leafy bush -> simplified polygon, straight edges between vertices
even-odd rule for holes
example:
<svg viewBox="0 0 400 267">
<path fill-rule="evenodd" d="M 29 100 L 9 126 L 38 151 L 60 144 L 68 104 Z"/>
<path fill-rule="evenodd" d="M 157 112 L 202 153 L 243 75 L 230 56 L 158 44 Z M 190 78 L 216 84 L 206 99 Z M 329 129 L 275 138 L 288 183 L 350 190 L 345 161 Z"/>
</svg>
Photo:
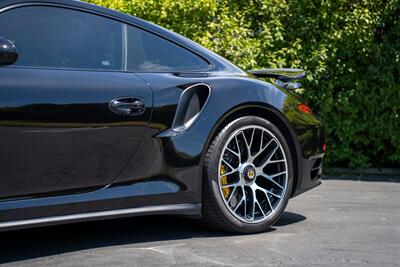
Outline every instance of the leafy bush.
<svg viewBox="0 0 400 267">
<path fill-rule="evenodd" d="M 356 167 L 399 167 L 400 155 L 400 0 L 300 0 L 296 1 L 274 0 L 90 0 L 90 2 L 122 11 L 153 22 L 183 35 L 225 57 L 244 69 L 275 67 L 300 67 L 306 69 L 308 75 L 304 83 L 303 96 L 326 124 L 328 150 L 327 157 L 328 165 Z"/>
</svg>

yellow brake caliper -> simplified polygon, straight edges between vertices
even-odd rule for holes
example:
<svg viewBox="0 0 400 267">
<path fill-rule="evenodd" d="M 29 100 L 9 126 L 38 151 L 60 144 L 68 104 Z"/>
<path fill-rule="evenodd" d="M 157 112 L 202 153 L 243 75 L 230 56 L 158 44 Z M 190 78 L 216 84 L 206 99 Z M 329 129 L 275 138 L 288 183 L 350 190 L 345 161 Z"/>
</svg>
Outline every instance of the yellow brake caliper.
<svg viewBox="0 0 400 267">
<path fill-rule="evenodd" d="M 229 188 L 222 188 L 223 194 L 225 198 L 227 198 L 229 194 L 230 191 Z M 220 175 L 222 175 L 226 173 L 226 169 L 224 164 L 223 166 L 221 163 L 220 170 Z M 227 183 L 227 176 L 222 176 L 221 179 L 221 183 L 222 185 L 226 185 Z"/>
</svg>

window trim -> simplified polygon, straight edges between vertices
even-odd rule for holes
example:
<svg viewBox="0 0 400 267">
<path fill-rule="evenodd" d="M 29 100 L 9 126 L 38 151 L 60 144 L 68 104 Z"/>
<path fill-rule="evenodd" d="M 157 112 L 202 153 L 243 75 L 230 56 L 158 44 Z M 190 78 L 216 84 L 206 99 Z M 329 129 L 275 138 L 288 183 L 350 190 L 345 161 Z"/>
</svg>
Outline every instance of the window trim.
<svg viewBox="0 0 400 267">
<path fill-rule="evenodd" d="M 127 67 L 128 63 L 127 64 L 128 52 L 128 44 L 127 25 L 124 23 L 122 23 L 122 51 L 121 55 L 122 57 L 121 61 L 122 65 L 122 69 L 123 71 L 127 71 Z"/>
<path fill-rule="evenodd" d="M 153 31 L 147 29 L 130 21 L 116 17 L 111 15 L 96 11 L 86 8 L 62 4 L 55 3 L 35 2 L 30 3 L 20 3 L 8 6 L 0 9 L 0 16 L 5 12 L 10 11 L 14 9 L 33 6 L 43 6 L 61 8 L 73 10 L 95 15 L 116 21 L 122 24 L 123 30 L 128 25 L 147 32 L 167 41 L 172 43 L 184 49 L 198 57 L 203 60 L 208 64 L 208 68 L 203 70 L 193 70 L 167 71 L 169 70 L 161 71 L 130 71 L 126 69 L 127 64 L 126 60 L 127 38 L 127 34 L 122 33 L 122 41 L 123 49 L 122 53 L 125 58 L 123 58 L 122 66 L 122 70 L 83 69 L 67 68 L 36 67 L 32 66 L 15 66 L 11 65 L 6 67 L 9 68 L 39 69 L 56 70 L 84 71 L 112 72 L 127 73 L 201 73 L 213 71 L 215 69 L 215 65 L 208 59 L 202 55 L 198 52 L 169 38 L 168 37 Z"/>
</svg>

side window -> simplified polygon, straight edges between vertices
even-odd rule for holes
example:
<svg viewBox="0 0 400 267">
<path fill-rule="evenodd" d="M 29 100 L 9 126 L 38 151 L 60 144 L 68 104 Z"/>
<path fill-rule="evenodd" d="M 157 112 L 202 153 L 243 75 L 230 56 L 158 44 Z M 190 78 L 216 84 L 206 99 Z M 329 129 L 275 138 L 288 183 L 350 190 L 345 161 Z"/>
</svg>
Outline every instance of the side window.
<svg viewBox="0 0 400 267">
<path fill-rule="evenodd" d="M 132 71 L 188 71 L 205 70 L 209 68 L 209 64 L 205 60 L 186 49 L 151 33 L 127 25 L 127 70 Z"/>
<path fill-rule="evenodd" d="M 122 32 L 123 24 L 103 17 L 87 13 L 63 8 L 42 6 L 31 6 L 17 8 L 0 14 L 0 36 L 8 39 L 12 41 L 18 50 L 19 56 L 15 66 L 53 68 L 78 69 L 103 70 L 122 70 Z"/>
</svg>

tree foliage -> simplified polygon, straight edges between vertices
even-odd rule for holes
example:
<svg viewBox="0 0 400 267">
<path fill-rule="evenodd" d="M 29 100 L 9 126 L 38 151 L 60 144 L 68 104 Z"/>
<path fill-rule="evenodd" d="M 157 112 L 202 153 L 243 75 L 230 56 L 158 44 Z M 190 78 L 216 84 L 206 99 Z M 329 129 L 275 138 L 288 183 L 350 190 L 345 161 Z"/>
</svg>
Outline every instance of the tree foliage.
<svg viewBox="0 0 400 267">
<path fill-rule="evenodd" d="M 308 74 L 304 84 L 303 96 L 325 123 L 328 148 L 327 158 L 329 165 L 357 167 L 391 167 L 400 165 L 400 0 L 208 0 L 90 0 L 89 2 L 121 11 L 155 23 L 172 30 L 193 40 L 228 59 L 244 69 L 275 67 L 295 67 L 304 68 Z"/>
</svg>

